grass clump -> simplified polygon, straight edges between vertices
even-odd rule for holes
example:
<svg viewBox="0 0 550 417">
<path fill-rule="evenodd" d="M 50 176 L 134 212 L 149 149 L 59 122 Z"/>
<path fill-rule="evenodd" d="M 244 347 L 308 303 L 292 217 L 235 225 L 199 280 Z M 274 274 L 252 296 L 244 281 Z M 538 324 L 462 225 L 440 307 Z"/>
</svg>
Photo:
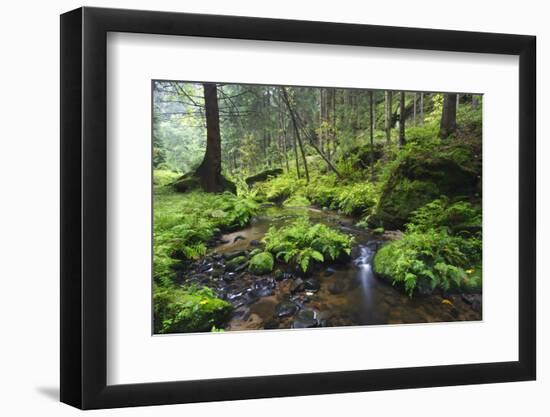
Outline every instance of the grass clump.
<svg viewBox="0 0 550 417">
<path fill-rule="evenodd" d="M 232 310 L 231 304 L 226 301 L 217 298 L 212 290 L 206 287 L 189 286 L 185 288 L 155 288 L 154 293 L 154 329 L 155 333 L 205 332 L 220 328 L 228 319 Z"/>
<path fill-rule="evenodd" d="M 296 265 L 305 273 L 310 269 L 314 262 L 324 262 L 330 260 L 336 260 L 342 257 L 347 257 L 351 252 L 352 237 L 332 229 L 324 224 L 311 224 L 307 218 L 300 218 L 289 224 L 279 228 L 271 227 L 263 238 L 266 245 L 266 250 L 274 254 L 277 259 Z"/>
</svg>

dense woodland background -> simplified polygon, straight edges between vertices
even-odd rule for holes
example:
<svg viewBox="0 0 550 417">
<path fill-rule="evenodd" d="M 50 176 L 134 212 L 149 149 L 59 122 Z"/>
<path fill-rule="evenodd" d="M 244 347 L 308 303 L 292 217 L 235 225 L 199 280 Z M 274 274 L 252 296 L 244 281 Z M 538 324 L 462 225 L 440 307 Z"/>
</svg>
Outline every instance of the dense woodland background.
<svg viewBox="0 0 550 417">
<path fill-rule="evenodd" d="M 315 276 L 321 264 L 344 261 L 355 246 L 354 237 L 330 227 L 316 225 L 305 217 L 267 232 L 259 247 L 235 257 L 241 262 L 230 266 L 232 259 L 223 260 L 219 277 L 200 280 L 202 264 L 209 262 L 215 266 L 221 262 L 207 254 L 223 233 L 244 228 L 271 203 L 283 207 L 310 207 L 352 218 L 354 225 L 386 241 L 377 252 L 372 264 L 377 276 L 411 297 L 442 292 L 444 301 L 454 308 L 451 293 L 457 293 L 478 312 L 482 301 L 467 294 L 481 294 L 481 191 L 482 96 L 471 94 L 396 91 L 155 81 L 153 93 L 154 240 L 155 332 L 205 331 L 222 329 L 238 306 L 219 282 L 237 269 L 240 274 L 272 276 L 291 267 L 295 280 Z"/>
</svg>

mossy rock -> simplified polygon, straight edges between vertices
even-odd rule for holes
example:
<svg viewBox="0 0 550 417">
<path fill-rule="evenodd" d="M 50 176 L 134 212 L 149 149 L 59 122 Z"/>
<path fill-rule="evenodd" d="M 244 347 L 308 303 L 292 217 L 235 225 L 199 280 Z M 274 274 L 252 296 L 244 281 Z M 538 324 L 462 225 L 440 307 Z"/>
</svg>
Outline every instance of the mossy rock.
<svg viewBox="0 0 550 417">
<path fill-rule="evenodd" d="M 246 256 L 238 256 L 229 260 L 226 264 L 226 268 L 230 271 L 235 271 L 239 266 L 244 265 L 247 261 L 247 260 Z"/>
<path fill-rule="evenodd" d="M 481 170 L 480 157 L 472 147 L 463 143 L 457 145 L 428 147 L 416 151 L 414 147 L 397 163 L 383 187 L 380 199 L 374 213 L 369 220 L 369 224 L 373 227 L 384 227 L 388 229 L 401 229 L 408 221 L 412 212 L 425 204 L 442 195 L 453 197 L 481 198 L 480 192 L 481 186 Z"/>
<path fill-rule="evenodd" d="M 245 180 L 246 184 L 250 187 L 251 186 L 257 182 L 260 182 L 268 180 L 269 178 L 278 176 L 282 174 L 283 174 L 283 169 L 279 168 L 274 168 L 276 169 L 272 169 L 266 170 L 252 176 L 246 178 Z"/>
<path fill-rule="evenodd" d="M 263 252 L 263 249 L 259 248 L 256 248 L 251 251 L 250 250 L 249 256 L 252 257 L 253 257 L 258 254 Z"/>
<path fill-rule="evenodd" d="M 192 191 L 203 190 L 202 182 L 200 177 L 194 173 L 187 173 L 176 180 L 171 184 L 175 191 L 183 193 Z M 226 191 L 236 194 L 237 192 L 235 184 L 223 176 L 222 176 L 221 180 L 222 184 L 222 189 L 218 190 L 221 192 Z"/>
<path fill-rule="evenodd" d="M 262 252 L 255 255 L 250 259 L 249 266 L 249 271 L 254 274 L 261 275 L 266 274 L 272 271 L 274 266 L 274 259 L 272 254 L 268 252 Z"/>
<path fill-rule="evenodd" d="M 206 332 L 210 331 L 214 328 L 221 328 L 227 321 L 230 317 L 233 308 L 231 304 L 224 300 L 217 298 L 211 289 L 207 288 L 172 288 L 155 289 L 154 294 L 154 325 L 155 333 L 173 333 Z"/>
</svg>

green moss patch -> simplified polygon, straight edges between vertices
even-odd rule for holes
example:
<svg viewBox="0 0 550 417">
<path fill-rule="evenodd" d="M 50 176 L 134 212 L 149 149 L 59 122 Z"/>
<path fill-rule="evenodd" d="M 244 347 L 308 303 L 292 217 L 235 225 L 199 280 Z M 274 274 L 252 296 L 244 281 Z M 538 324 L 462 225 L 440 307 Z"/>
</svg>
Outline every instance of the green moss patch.
<svg viewBox="0 0 550 417">
<path fill-rule="evenodd" d="M 254 274 L 261 275 L 266 274 L 272 271 L 274 266 L 274 259 L 272 254 L 268 252 L 262 252 L 255 255 L 250 259 L 249 266 L 249 271 Z"/>
</svg>

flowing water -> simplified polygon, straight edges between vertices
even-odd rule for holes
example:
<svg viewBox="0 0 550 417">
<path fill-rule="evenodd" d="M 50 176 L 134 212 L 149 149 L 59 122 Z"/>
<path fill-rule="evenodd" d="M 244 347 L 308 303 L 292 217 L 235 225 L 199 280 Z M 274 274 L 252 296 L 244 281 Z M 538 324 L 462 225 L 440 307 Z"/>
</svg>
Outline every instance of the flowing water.
<svg viewBox="0 0 550 417">
<path fill-rule="evenodd" d="M 349 262 L 322 266 L 301 279 L 308 280 L 309 289 L 293 292 L 293 285 L 299 277 L 299 272 L 287 268 L 285 278 L 277 281 L 271 277 L 255 277 L 244 273 L 229 286 L 220 286 L 220 293 L 236 307 L 234 315 L 227 325 L 226 330 L 268 329 L 302 327 L 368 325 L 481 320 L 481 308 L 466 297 L 456 294 L 443 296 L 438 293 L 410 298 L 400 290 L 375 276 L 372 265 L 372 261 L 377 249 L 385 240 L 381 237 L 376 237 L 353 226 L 353 220 L 334 213 L 307 208 L 279 208 L 273 207 L 265 210 L 264 214 L 254 219 L 248 228 L 222 236 L 222 242 L 211 251 L 216 256 L 243 250 L 249 250 L 257 245 L 271 225 L 281 226 L 299 215 L 307 215 L 312 222 L 321 222 L 355 236 L 355 241 Z"/>
</svg>

